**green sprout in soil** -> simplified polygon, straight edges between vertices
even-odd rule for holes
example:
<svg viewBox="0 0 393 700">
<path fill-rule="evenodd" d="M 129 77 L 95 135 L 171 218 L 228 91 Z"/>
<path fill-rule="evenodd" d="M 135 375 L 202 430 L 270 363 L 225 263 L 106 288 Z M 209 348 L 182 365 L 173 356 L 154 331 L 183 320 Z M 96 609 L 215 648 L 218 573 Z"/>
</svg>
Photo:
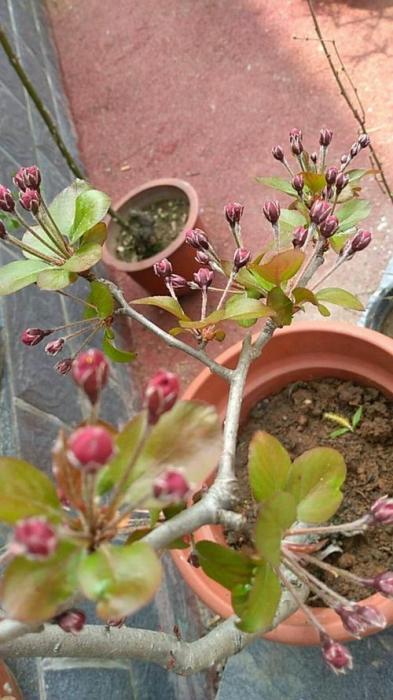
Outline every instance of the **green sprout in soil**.
<svg viewBox="0 0 393 700">
<path fill-rule="evenodd" d="M 330 433 L 329 437 L 334 439 L 340 437 L 345 434 L 349 432 L 354 433 L 357 428 L 360 424 L 363 414 L 363 406 L 359 406 L 355 412 L 350 420 L 343 416 L 339 414 L 327 412 L 323 413 L 323 418 L 327 419 L 336 423 L 343 427 L 337 429 Z"/>
</svg>

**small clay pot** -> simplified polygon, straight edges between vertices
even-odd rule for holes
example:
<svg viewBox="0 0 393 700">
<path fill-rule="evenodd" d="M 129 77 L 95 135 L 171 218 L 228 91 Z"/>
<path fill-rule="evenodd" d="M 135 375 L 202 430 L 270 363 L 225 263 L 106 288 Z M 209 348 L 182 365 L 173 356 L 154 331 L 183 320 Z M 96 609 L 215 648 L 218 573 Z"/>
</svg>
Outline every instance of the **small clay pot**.
<svg viewBox="0 0 393 700">
<path fill-rule="evenodd" d="M 0 700 L 4 699 L 7 700 L 23 700 L 22 693 L 13 675 L 7 665 L 2 661 L 0 661 Z"/>
<path fill-rule="evenodd" d="M 250 368 L 245 389 L 241 420 L 245 421 L 251 408 L 260 400 L 278 392 L 292 382 L 312 380 L 316 378 L 333 377 L 349 380 L 377 388 L 389 397 L 393 396 L 393 340 L 375 331 L 350 325 L 326 322 L 299 323 L 276 332 L 259 357 Z M 189 550 L 172 550 L 173 559 L 186 581 L 203 602 L 217 614 L 225 618 L 233 615 L 229 591 L 205 575 L 201 568 L 195 568 L 188 563 Z M 204 401 L 214 406 L 224 419 L 228 394 L 228 383 L 206 369 L 189 385 L 183 399 Z M 318 634 L 310 624 L 302 611 L 300 609 L 264 637 L 273 641 L 298 645 L 311 645 L 320 643 Z M 313 608 L 313 612 L 330 635 L 337 640 L 353 639 L 344 628 L 338 615 L 329 608 Z M 385 616 L 389 625 L 393 624 L 393 602 L 377 593 L 362 601 L 379 609 Z M 225 544 L 222 528 L 218 526 L 204 526 L 195 533 L 195 541 L 209 540 Z M 220 364 L 233 368 L 236 364 L 241 348 L 240 342 L 220 355 L 217 360 Z"/>
<path fill-rule="evenodd" d="M 177 198 L 187 200 L 189 208 L 188 216 L 182 231 L 172 243 L 157 254 L 138 262 L 127 262 L 118 258 L 116 254 L 117 237 L 120 227 L 114 220 L 110 221 L 108 228 L 108 236 L 103 248 L 103 260 L 111 268 L 127 273 L 150 294 L 167 294 L 168 292 L 162 279 L 156 276 L 153 269 L 154 264 L 164 258 L 169 259 L 173 267 L 173 272 L 182 276 L 188 280 L 192 280 L 192 275 L 199 267 L 195 260 L 195 250 L 185 242 L 185 234 L 188 229 L 200 228 L 198 196 L 192 185 L 179 179 L 169 179 L 165 178 L 150 181 L 139 187 L 132 190 L 113 206 L 114 210 L 122 217 L 126 219 L 129 210 L 145 206 L 153 202 L 168 198 Z M 179 297 L 191 292 L 190 288 L 176 290 Z"/>
</svg>

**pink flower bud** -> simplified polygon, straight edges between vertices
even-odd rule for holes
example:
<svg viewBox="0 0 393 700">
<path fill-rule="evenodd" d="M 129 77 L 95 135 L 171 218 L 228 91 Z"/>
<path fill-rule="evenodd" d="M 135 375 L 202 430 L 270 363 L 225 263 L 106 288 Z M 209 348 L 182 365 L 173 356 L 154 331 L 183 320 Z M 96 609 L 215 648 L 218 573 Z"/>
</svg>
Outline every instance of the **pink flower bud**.
<svg viewBox="0 0 393 700">
<path fill-rule="evenodd" d="M 340 172 L 337 176 L 335 184 L 337 193 L 339 194 L 344 188 L 348 185 L 349 179 L 348 175 L 342 172 Z"/>
<path fill-rule="evenodd" d="M 328 238 L 332 236 L 336 231 L 339 226 L 339 221 L 336 216 L 332 215 L 327 217 L 319 226 L 319 230 L 321 234 L 324 238 Z"/>
<path fill-rule="evenodd" d="M 317 199 L 313 204 L 310 211 L 310 217 L 313 223 L 320 225 L 329 215 L 331 211 L 331 205 L 327 202 L 320 199 Z"/>
<path fill-rule="evenodd" d="M 279 219 L 281 211 L 279 202 L 276 200 L 271 201 L 266 201 L 263 207 L 263 212 L 266 219 L 272 224 L 276 224 Z"/>
<path fill-rule="evenodd" d="M 347 648 L 326 635 L 321 635 L 322 653 L 324 659 L 328 665 L 336 674 L 340 673 L 344 673 L 348 670 L 351 670 L 353 666 L 351 654 Z"/>
<path fill-rule="evenodd" d="M 145 392 L 145 403 L 148 413 L 149 424 L 152 425 L 156 423 L 161 415 L 173 407 L 177 400 L 180 388 L 179 381 L 177 375 L 160 369 L 150 380 L 147 385 Z"/>
<path fill-rule="evenodd" d="M 70 372 L 72 368 L 73 364 L 73 362 L 72 358 L 66 358 L 55 364 L 54 368 L 58 374 L 64 375 Z"/>
<path fill-rule="evenodd" d="M 370 137 L 365 133 L 364 133 L 360 135 L 358 139 L 358 142 L 361 148 L 363 149 L 369 146 L 370 144 Z"/>
<path fill-rule="evenodd" d="M 21 191 L 25 191 L 26 187 L 24 177 L 24 172 L 25 168 L 21 167 L 17 172 L 13 178 L 14 183 Z"/>
<path fill-rule="evenodd" d="M 209 266 L 210 262 L 210 258 L 209 258 L 208 254 L 203 251 L 199 250 L 196 255 L 195 259 L 198 263 L 202 265 Z"/>
<path fill-rule="evenodd" d="M 184 500 L 190 490 L 190 485 L 180 470 L 173 469 L 169 469 L 153 482 L 153 493 L 155 498 L 160 498 L 174 502 L 176 502 Z"/>
<path fill-rule="evenodd" d="M 292 180 L 292 187 L 300 194 L 302 191 L 304 187 L 304 178 L 302 174 L 297 174 Z"/>
<path fill-rule="evenodd" d="M 244 210 L 244 206 L 239 203 L 236 202 L 227 204 L 224 208 L 225 217 L 228 223 L 232 226 L 240 222 Z"/>
<path fill-rule="evenodd" d="M 40 195 L 38 191 L 30 189 L 26 189 L 23 193 L 21 193 L 19 197 L 19 201 L 22 207 L 26 210 L 30 212 L 34 215 L 38 214 L 40 202 Z"/>
<path fill-rule="evenodd" d="M 289 135 L 291 150 L 294 155 L 299 156 L 303 152 L 302 135 L 301 130 L 295 128 L 290 131 Z"/>
<path fill-rule="evenodd" d="M 325 147 L 329 146 L 332 140 L 333 136 L 333 132 L 329 129 L 323 128 L 320 132 L 319 142 L 321 146 Z"/>
<path fill-rule="evenodd" d="M 4 240 L 7 239 L 7 232 L 4 224 L 0 219 L 0 239 Z"/>
<path fill-rule="evenodd" d="M 251 258 L 251 253 L 248 249 L 242 248 L 237 248 L 234 254 L 233 265 L 236 272 L 240 269 L 248 264 Z"/>
<path fill-rule="evenodd" d="M 350 605 L 346 606 L 342 605 L 334 609 L 341 618 L 344 627 L 352 636 L 359 638 L 371 627 L 377 627 L 383 629 L 386 625 L 386 619 L 378 610 L 370 606 Z"/>
<path fill-rule="evenodd" d="M 16 554 L 22 554 L 31 559 L 45 559 L 51 556 L 55 550 L 57 545 L 57 535 L 52 525 L 43 518 L 37 517 L 33 517 L 20 521 L 15 527 L 13 539 L 10 546 L 10 551 Z"/>
<path fill-rule="evenodd" d="M 381 629 L 385 628 L 387 623 L 386 619 L 382 613 L 377 609 L 371 606 L 362 605 L 357 607 L 358 613 L 369 627 L 379 628 Z"/>
<path fill-rule="evenodd" d="M 325 174 L 325 178 L 328 185 L 334 185 L 335 182 L 338 174 L 338 170 L 335 166 L 331 166 L 333 167 L 328 168 Z"/>
<path fill-rule="evenodd" d="M 214 272 L 209 268 L 201 267 L 197 272 L 193 274 L 194 282 L 202 289 L 207 289 L 211 285 L 214 276 Z"/>
<path fill-rule="evenodd" d="M 276 145 L 272 150 L 272 154 L 275 159 L 281 162 L 285 161 L 284 160 L 284 152 L 280 145 Z"/>
<path fill-rule="evenodd" d="M 73 608 L 63 612 L 55 617 L 53 621 L 65 632 L 74 634 L 79 633 L 83 629 L 86 622 L 86 617 L 85 613 L 81 610 Z"/>
<path fill-rule="evenodd" d="M 21 335 L 21 340 L 25 345 L 30 346 L 34 346 L 41 342 L 46 336 L 50 335 L 54 331 L 50 330 L 45 330 L 37 328 L 27 328 Z"/>
<path fill-rule="evenodd" d="M 375 589 L 376 591 L 389 598 L 393 598 L 393 571 L 385 571 L 375 576 L 373 579 L 367 580 L 366 584 Z"/>
<path fill-rule="evenodd" d="M 96 403 L 103 388 L 107 384 L 109 373 L 109 364 L 103 352 L 95 348 L 92 348 L 79 354 L 74 361 L 72 367 L 72 375 L 75 382 L 85 393 L 92 404 Z"/>
<path fill-rule="evenodd" d="M 302 132 L 301 130 L 297 128 L 294 128 L 289 132 L 289 136 L 290 142 L 297 139 L 300 140 L 302 140 Z"/>
<path fill-rule="evenodd" d="M 307 238 L 308 232 L 306 228 L 302 227 L 297 227 L 293 232 L 292 245 L 293 243 L 294 248 L 301 248 L 305 243 Z"/>
<path fill-rule="evenodd" d="M 25 167 L 20 168 L 13 179 L 16 186 L 23 191 L 27 189 L 38 190 L 40 186 L 41 182 L 41 174 L 39 168 L 34 165 L 33 166 Z"/>
<path fill-rule="evenodd" d="M 188 284 L 187 280 L 183 277 L 179 275 L 175 274 L 172 274 L 166 278 L 166 283 L 172 285 L 173 289 L 177 289 L 184 288 L 188 286 Z"/>
<path fill-rule="evenodd" d="M 310 159 L 315 165 L 317 162 L 318 156 L 316 152 L 312 152 L 310 155 Z"/>
<path fill-rule="evenodd" d="M 71 462 L 74 466 L 79 467 L 84 471 L 89 472 L 95 472 L 102 468 L 110 459 L 114 453 L 114 444 L 112 436 L 107 429 L 101 426 L 96 426 L 90 425 L 78 429 L 71 435 L 68 441 L 68 450 L 67 454 Z"/>
<path fill-rule="evenodd" d="M 173 270 L 172 265 L 168 259 L 165 258 L 154 264 L 153 269 L 154 269 L 154 273 L 159 277 L 165 278 L 166 277 L 170 275 L 171 275 Z"/>
<path fill-rule="evenodd" d="M 351 160 L 349 155 L 345 154 L 343 154 L 340 159 L 341 164 L 342 166 L 346 166 L 350 161 Z"/>
<path fill-rule="evenodd" d="M 361 149 L 361 147 L 359 143 L 358 142 L 354 142 L 351 147 L 350 149 L 350 153 L 351 159 L 357 156 Z"/>
<path fill-rule="evenodd" d="M 193 229 L 186 232 L 185 238 L 186 242 L 193 247 L 198 250 L 203 249 L 207 250 L 209 247 L 209 242 L 207 237 L 205 233 L 200 229 Z"/>
<path fill-rule="evenodd" d="M 60 338 L 50 342 L 45 346 L 44 351 L 48 354 L 52 356 L 55 356 L 62 351 L 63 347 L 64 347 L 65 341 L 63 338 Z"/>
<path fill-rule="evenodd" d="M 366 248 L 369 244 L 371 242 L 372 236 L 371 232 L 364 230 L 358 230 L 354 237 L 350 242 L 350 246 L 352 253 L 358 252 Z"/>
<path fill-rule="evenodd" d="M 370 518 L 371 524 L 389 525 L 393 523 L 393 499 L 392 499 L 385 496 L 380 498 L 371 506 L 370 511 Z"/>
<path fill-rule="evenodd" d="M 2 210 L 9 213 L 15 211 L 15 202 L 12 194 L 10 190 L 4 186 L 0 184 L 0 210 Z"/>
</svg>

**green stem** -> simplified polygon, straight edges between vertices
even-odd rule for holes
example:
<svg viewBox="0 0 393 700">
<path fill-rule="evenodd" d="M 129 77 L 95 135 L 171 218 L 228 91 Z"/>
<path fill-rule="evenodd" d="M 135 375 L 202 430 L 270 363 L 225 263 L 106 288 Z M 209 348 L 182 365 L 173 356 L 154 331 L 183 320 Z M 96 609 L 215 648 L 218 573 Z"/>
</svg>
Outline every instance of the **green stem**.
<svg viewBox="0 0 393 700">
<path fill-rule="evenodd" d="M 42 238 L 33 228 L 29 226 L 19 214 L 15 209 L 14 215 L 17 219 L 27 231 L 29 231 L 33 237 L 37 239 L 40 242 L 47 248 L 53 252 L 58 256 L 63 254 L 59 247 L 53 239 L 49 236 L 51 240 L 55 247 L 51 246 L 49 242 Z"/>
</svg>

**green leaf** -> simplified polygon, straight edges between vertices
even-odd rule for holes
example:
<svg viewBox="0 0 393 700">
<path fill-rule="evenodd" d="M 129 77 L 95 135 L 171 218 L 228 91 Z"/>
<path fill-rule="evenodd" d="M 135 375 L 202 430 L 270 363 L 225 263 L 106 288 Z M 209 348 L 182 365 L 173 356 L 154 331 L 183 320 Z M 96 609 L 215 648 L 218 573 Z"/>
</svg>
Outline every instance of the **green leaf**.
<svg viewBox="0 0 393 700">
<path fill-rule="evenodd" d="M 297 503 L 297 519 L 306 522 L 318 524 L 328 520 L 336 511 L 342 500 L 341 487 L 346 477 L 346 467 L 343 457 L 337 450 L 326 447 L 320 447 L 306 451 L 293 462 L 286 489 L 292 493 Z"/>
<path fill-rule="evenodd" d="M 8 231 L 15 231 L 21 228 L 21 224 L 18 219 L 15 218 L 11 215 L 5 212 L 0 211 L 0 220 L 4 222 Z"/>
<path fill-rule="evenodd" d="M 352 418 L 352 424 L 353 428 L 357 428 L 361 421 L 363 414 L 363 406 L 359 406 Z"/>
<path fill-rule="evenodd" d="M 155 306 L 160 308 L 170 313 L 179 319 L 189 320 L 188 316 L 184 312 L 178 301 L 168 296 L 156 296 L 152 297 L 148 297 L 135 300 L 131 302 L 134 306 L 139 304 Z"/>
<path fill-rule="evenodd" d="M 347 170 L 346 173 L 348 175 L 349 179 L 349 183 L 351 184 L 361 179 L 365 176 L 378 174 L 379 170 L 370 168 L 368 169 L 357 169 Z"/>
<path fill-rule="evenodd" d="M 7 568 L 2 578 L 0 592 L 2 608 L 5 610 L 7 617 L 23 622 L 35 623 L 47 620 L 55 615 L 59 607 L 72 597 L 77 588 L 76 572 L 81 553 L 80 549 L 70 542 L 63 541 L 58 546 L 54 555 L 48 559 L 42 561 L 30 560 L 21 556 L 15 558 Z"/>
<path fill-rule="evenodd" d="M 296 274 L 303 264 L 305 257 L 304 253 L 297 249 L 292 250 L 288 250 L 277 254 L 269 260 L 269 262 L 258 267 L 259 272 L 264 279 L 276 285 L 280 285 L 281 283 L 290 279 Z"/>
<path fill-rule="evenodd" d="M 314 194 L 318 193 L 322 191 L 326 185 L 326 179 L 324 174 L 316 173 L 308 171 L 310 172 L 302 172 L 304 180 L 305 186 Z"/>
<path fill-rule="evenodd" d="M 98 243 L 84 243 L 66 262 L 63 266 L 63 269 L 75 272 L 79 272 L 87 270 L 94 266 L 102 257 L 102 246 Z"/>
<path fill-rule="evenodd" d="M 318 306 L 318 310 L 322 316 L 327 317 L 328 317 L 332 314 L 331 313 L 327 307 L 319 303 Z"/>
<path fill-rule="evenodd" d="M 281 596 L 281 586 L 278 578 L 268 563 L 263 562 L 259 564 L 249 590 L 247 586 L 240 586 L 232 592 L 232 604 L 235 612 L 240 618 L 240 622 L 236 624 L 238 628 L 245 632 L 251 633 L 268 628 L 272 624 Z"/>
<path fill-rule="evenodd" d="M 110 200 L 109 196 L 99 190 L 89 189 L 78 195 L 75 202 L 75 214 L 74 219 L 70 233 L 70 240 L 73 242 L 77 241 L 81 236 L 91 229 L 104 218 L 110 206 Z"/>
<path fill-rule="evenodd" d="M 107 226 L 105 222 L 100 222 L 94 226 L 83 235 L 82 240 L 83 244 L 88 243 L 97 243 L 102 246 L 105 241 L 107 237 Z"/>
<path fill-rule="evenodd" d="M 29 463 L 12 457 L 0 457 L 0 521 L 8 523 L 14 523 L 23 518 L 34 516 L 43 516 L 53 521 L 58 521 L 60 517 L 60 506 L 55 487 L 45 474 Z"/>
<path fill-rule="evenodd" d="M 296 519 L 296 503 L 295 498 L 291 493 L 279 491 L 273 495 L 271 499 L 265 502 L 262 507 L 257 521 L 255 538 L 258 551 L 272 566 L 278 566 L 280 561 L 280 550 L 283 534 L 293 523 Z"/>
<path fill-rule="evenodd" d="M 77 179 L 71 185 L 67 187 L 57 195 L 49 206 L 49 210 L 54 220 L 58 226 L 62 234 L 67 237 L 70 237 L 73 226 L 75 215 L 77 197 L 82 193 L 91 189 L 91 186 L 83 180 Z"/>
<path fill-rule="evenodd" d="M 348 428 L 340 428 L 330 433 L 329 436 L 330 438 L 334 439 L 348 433 L 351 430 Z"/>
<path fill-rule="evenodd" d="M 296 209 L 281 209 L 280 218 L 279 217 L 280 234 L 291 234 L 294 229 L 299 226 L 307 226 L 308 220 L 305 215 L 300 212 Z"/>
<path fill-rule="evenodd" d="M 86 310 L 84 314 L 84 318 L 91 318 L 98 315 L 100 319 L 105 319 L 111 316 L 114 310 L 114 299 L 110 291 L 106 285 L 101 282 L 95 280 L 90 283 L 90 292 L 86 300 L 90 304 L 96 308 L 86 307 Z"/>
<path fill-rule="evenodd" d="M 272 310 L 267 307 L 265 303 L 260 300 L 250 298 L 246 295 L 233 295 L 226 303 L 225 308 L 211 313 L 205 319 L 197 321 L 186 321 L 180 320 L 181 327 L 185 329 L 200 329 L 217 323 L 221 321 L 225 321 L 229 320 L 236 321 L 252 320 L 268 316 L 272 314 Z"/>
<path fill-rule="evenodd" d="M 63 267 L 59 268 L 49 268 L 42 272 L 38 276 L 37 283 L 40 288 L 46 290 L 57 290 L 65 288 L 76 280 L 76 274 L 67 270 Z"/>
<path fill-rule="evenodd" d="M 97 489 L 100 496 L 113 488 L 120 479 L 127 468 L 133 461 L 140 446 L 142 438 L 145 433 L 147 425 L 147 415 L 146 411 L 142 411 L 131 419 L 125 426 L 117 436 L 115 442 L 116 450 L 115 455 L 111 462 L 99 472 L 97 479 Z"/>
<path fill-rule="evenodd" d="M 16 292 L 29 285 L 36 282 L 39 273 L 48 268 L 48 263 L 40 260 L 17 260 L 1 267 L 0 282 L 0 296 L 4 296 Z"/>
<path fill-rule="evenodd" d="M 64 258 L 64 256 L 59 252 L 55 255 L 53 248 L 55 246 L 45 231 L 39 226 L 32 226 L 31 229 L 35 231 L 43 240 L 48 242 L 52 249 L 40 241 L 29 231 L 25 231 L 22 237 L 22 242 L 37 251 L 51 257 Z M 30 253 L 25 251 L 21 251 L 26 259 L 37 260 L 37 257 Z"/>
<path fill-rule="evenodd" d="M 366 200 L 356 199 L 352 199 L 341 206 L 337 213 L 337 216 L 340 222 L 340 226 L 339 228 L 340 232 L 346 231 L 347 229 L 351 228 L 363 220 L 367 218 L 371 210 L 371 203 Z"/>
<path fill-rule="evenodd" d="M 253 263 L 246 268 L 241 268 L 236 276 L 236 282 L 244 287 L 248 290 L 257 293 L 259 297 L 271 289 L 273 285 L 266 280 L 264 280 L 258 273 L 258 265 Z"/>
<path fill-rule="evenodd" d="M 351 237 L 352 233 L 349 232 L 345 233 L 337 233 L 330 238 L 329 242 L 334 251 L 338 254 L 340 253 L 345 244 Z"/>
<path fill-rule="evenodd" d="M 322 301 L 343 307 L 344 308 L 352 309 L 358 311 L 364 310 L 363 304 L 361 302 L 355 295 L 345 290 L 338 288 L 326 288 L 316 292 L 316 297 L 318 301 Z"/>
<path fill-rule="evenodd" d="M 131 362 L 135 360 L 137 356 L 137 353 L 120 349 L 115 346 L 110 338 L 109 338 L 107 333 L 105 332 L 102 345 L 103 352 L 114 362 L 125 363 Z"/>
<path fill-rule="evenodd" d="M 207 576 L 214 580 L 229 590 L 231 590 L 239 584 L 245 584 L 250 583 L 257 562 L 242 552 L 236 551 L 228 547 L 209 541 L 200 541 L 195 546 L 198 556 L 200 565 Z"/>
<path fill-rule="evenodd" d="M 307 288 L 298 287 L 293 290 L 293 296 L 295 300 L 296 304 L 302 304 L 308 302 L 318 307 L 318 301 L 315 295 Z"/>
<path fill-rule="evenodd" d="M 268 294 L 267 299 L 267 303 L 270 308 L 274 310 L 278 323 L 282 326 L 291 324 L 293 316 L 293 303 L 283 292 L 280 287 L 274 287 Z"/>
<path fill-rule="evenodd" d="M 78 572 L 79 584 L 86 597 L 97 602 L 97 614 L 101 619 L 120 618 L 132 614 L 148 603 L 153 597 L 161 582 L 161 566 L 158 558 L 153 549 L 146 543 L 139 541 L 128 545 L 118 546 L 107 544 L 103 545 L 100 549 L 86 557 L 80 563 Z"/>
<path fill-rule="evenodd" d="M 296 197 L 297 193 L 289 182 L 283 178 L 279 177 L 261 177 L 259 176 L 255 178 L 258 183 L 265 185 L 274 189 L 278 191 L 283 192 L 292 196 Z"/>
<path fill-rule="evenodd" d="M 264 431 L 258 431 L 252 438 L 249 448 L 249 456 L 248 467 L 251 489 L 255 499 L 261 502 L 268 500 L 278 491 L 283 490 L 285 486 L 291 465 L 291 460 L 289 454 L 280 442 L 275 437 Z"/>
</svg>

